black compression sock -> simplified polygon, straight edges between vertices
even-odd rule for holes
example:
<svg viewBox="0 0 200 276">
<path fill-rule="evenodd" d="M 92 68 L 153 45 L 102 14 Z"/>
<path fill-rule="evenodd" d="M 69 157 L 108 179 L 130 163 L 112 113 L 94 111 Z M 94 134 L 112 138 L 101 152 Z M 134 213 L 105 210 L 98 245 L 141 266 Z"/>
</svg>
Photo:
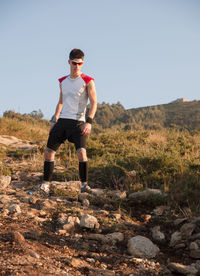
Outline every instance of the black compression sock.
<svg viewBox="0 0 200 276">
<path fill-rule="evenodd" d="M 79 162 L 79 176 L 82 183 L 85 182 L 89 181 L 88 180 L 88 162 L 86 161 L 82 161 L 84 162 Z"/>
<path fill-rule="evenodd" d="M 51 180 L 54 168 L 54 161 L 45 161 L 44 164 L 44 178 L 43 176 L 44 181 L 49 181 Z"/>
</svg>

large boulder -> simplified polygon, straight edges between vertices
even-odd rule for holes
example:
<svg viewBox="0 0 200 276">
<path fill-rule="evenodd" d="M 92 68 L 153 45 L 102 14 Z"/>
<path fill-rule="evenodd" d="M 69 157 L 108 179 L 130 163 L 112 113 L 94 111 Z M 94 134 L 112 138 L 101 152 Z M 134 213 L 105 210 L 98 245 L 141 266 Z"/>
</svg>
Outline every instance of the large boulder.
<svg viewBox="0 0 200 276">
<path fill-rule="evenodd" d="M 99 228 L 99 224 L 96 218 L 93 216 L 86 214 L 85 215 L 81 217 L 80 224 L 81 227 L 85 228 L 94 229 L 94 228 L 97 229 Z"/>
<path fill-rule="evenodd" d="M 128 244 L 128 251 L 132 256 L 137 257 L 145 258 L 150 259 L 148 258 L 153 258 L 158 254 L 159 250 L 159 248 L 155 245 L 152 242 L 152 241 L 145 237 L 139 235 L 129 239 Z"/>
</svg>

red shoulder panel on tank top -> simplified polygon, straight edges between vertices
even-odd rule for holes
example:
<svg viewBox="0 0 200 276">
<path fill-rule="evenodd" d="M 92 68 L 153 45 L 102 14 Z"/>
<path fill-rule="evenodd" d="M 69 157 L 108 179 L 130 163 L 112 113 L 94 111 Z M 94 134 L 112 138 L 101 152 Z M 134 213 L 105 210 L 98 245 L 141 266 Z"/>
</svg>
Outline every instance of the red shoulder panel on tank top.
<svg viewBox="0 0 200 276">
<path fill-rule="evenodd" d="M 65 79 L 69 76 L 68 75 L 66 76 L 65 76 L 61 78 L 58 79 L 60 83 Z"/>
<path fill-rule="evenodd" d="M 95 80 L 94 79 L 84 74 L 81 74 L 82 79 L 84 80 L 86 84 L 90 82 L 91 80 Z"/>
</svg>

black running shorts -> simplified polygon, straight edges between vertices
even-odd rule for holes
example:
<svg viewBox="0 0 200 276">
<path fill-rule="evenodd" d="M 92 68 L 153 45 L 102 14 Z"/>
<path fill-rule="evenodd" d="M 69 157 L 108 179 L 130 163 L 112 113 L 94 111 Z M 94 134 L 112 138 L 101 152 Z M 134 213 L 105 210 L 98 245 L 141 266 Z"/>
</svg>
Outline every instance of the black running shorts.
<svg viewBox="0 0 200 276">
<path fill-rule="evenodd" d="M 80 148 L 86 148 L 86 145 L 87 135 L 82 135 L 81 132 L 81 127 L 84 123 L 83 121 L 79 121 L 71 119 L 64 119 L 60 118 L 54 126 L 50 132 L 49 137 L 47 143 L 47 147 L 55 151 L 59 148 L 59 146 L 67 140 L 75 144 L 76 150 Z"/>
</svg>

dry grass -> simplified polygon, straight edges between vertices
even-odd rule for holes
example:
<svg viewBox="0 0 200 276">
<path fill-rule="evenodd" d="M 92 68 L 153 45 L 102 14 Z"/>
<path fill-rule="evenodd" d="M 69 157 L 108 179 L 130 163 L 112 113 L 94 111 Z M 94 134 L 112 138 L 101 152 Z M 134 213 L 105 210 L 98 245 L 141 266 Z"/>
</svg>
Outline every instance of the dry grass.
<svg viewBox="0 0 200 276">
<path fill-rule="evenodd" d="M 0 135 L 9 135 L 14 136 L 20 139 L 25 139 L 34 142 L 38 141 L 42 141 L 47 140 L 49 127 L 43 123 L 41 121 L 41 123 L 36 121 L 31 123 L 27 121 L 19 121 L 18 119 L 12 118 L 14 119 L 3 117 L 0 120 Z"/>
<path fill-rule="evenodd" d="M 199 159 L 200 149 L 200 133 L 190 133 L 187 131 L 171 130 L 161 129 L 163 130 L 145 131 L 120 131 L 106 130 L 96 134 L 93 132 L 89 138 L 87 151 L 89 160 L 89 179 L 92 185 L 110 189 L 114 188 L 130 190 L 140 190 L 147 187 L 152 188 L 159 188 L 167 191 L 171 196 L 171 202 L 178 203 L 182 208 L 188 201 L 191 208 L 200 209 L 200 163 Z M 13 158 L 25 158 L 26 161 L 31 163 L 32 170 L 38 171 L 42 169 L 44 148 L 48 137 L 49 127 L 48 122 L 34 120 L 30 121 L 4 117 L 0 119 L 0 134 L 16 136 L 18 138 L 35 142 L 40 142 L 38 152 L 29 156 L 25 156 L 19 152 L 13 153 Z M 56 154 L 56 165 L 64 167 L 64 170 L 55 170 L 55 177 L 57 181 L 65 180 L 74 180 L 78 178 L 78 165 L 76 153 L 73 144 L 67 143 L 60 147 Z M 0 151 L 0 161 L 5 159 L 6 155 L 10 157 L 8 149 L 2 148 Z M 127 179 L 127 173 L 134 170 L 138 173 L 134 179 Z M 5 175 L 7 167 L 5 163 L 0 173 Z"/>
<path fill-rule="evenodd" d="M 148 136 L 147 141 L 150 145 L 157 146 L 165 146 L 167 143 L 167 139 L 166 135 L 161 133 L 155 132 L 154 133 L 150 133 L 149 138 Z"/>
</svg>

